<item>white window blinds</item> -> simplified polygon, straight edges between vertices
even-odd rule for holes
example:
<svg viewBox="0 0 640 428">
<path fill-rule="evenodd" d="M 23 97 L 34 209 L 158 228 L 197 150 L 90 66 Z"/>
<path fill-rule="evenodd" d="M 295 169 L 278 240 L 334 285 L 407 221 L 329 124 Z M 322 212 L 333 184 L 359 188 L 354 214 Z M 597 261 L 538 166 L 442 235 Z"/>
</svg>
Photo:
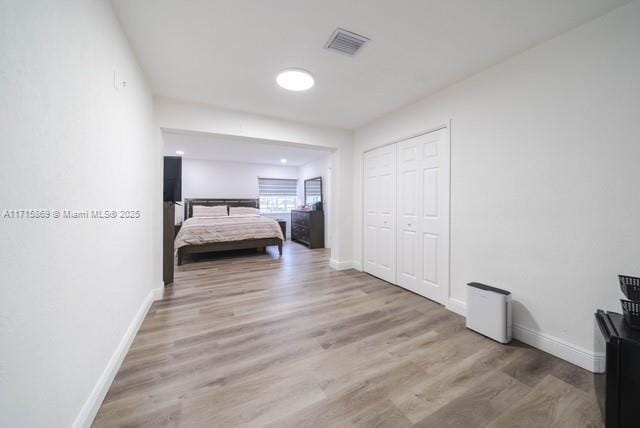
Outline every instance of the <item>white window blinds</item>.
<svg viewBox="0 0 640 428">
<path fill-rule="evenodd" d="M 297 179 L 281 179 L 263 178 L 259 178 L 259 194 L 261 197 L 266 196 L 297 196 Z"/>
</svg>

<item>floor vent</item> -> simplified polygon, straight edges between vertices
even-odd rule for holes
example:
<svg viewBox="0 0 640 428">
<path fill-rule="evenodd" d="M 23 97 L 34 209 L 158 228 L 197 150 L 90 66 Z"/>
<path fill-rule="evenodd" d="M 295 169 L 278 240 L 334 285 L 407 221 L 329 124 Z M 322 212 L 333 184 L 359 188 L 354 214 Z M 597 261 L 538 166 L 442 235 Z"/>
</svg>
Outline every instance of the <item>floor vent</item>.
<svg viewBox="0 0 640 428">
<path fill-rule="evenodd" d="M 325 47 L 327 49 L 339 52 L 350 56 L 354 56 L 370 39 L 352 32 L 339 28 L 337 28 L 330 37 Z"/>
</svg>

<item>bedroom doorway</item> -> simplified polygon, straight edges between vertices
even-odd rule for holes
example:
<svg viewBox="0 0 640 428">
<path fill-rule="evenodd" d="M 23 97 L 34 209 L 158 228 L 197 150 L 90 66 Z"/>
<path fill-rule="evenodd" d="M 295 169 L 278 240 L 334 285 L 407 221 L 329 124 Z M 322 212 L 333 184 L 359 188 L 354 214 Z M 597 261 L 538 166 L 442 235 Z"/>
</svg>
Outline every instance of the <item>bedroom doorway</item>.
<svg viewBox="0 0 640 428">
<path fill-rule="evenodd" d="M 221 257 L 215 252 L 245 248 L 270 249 L 266 254 L 278 256 L 281 246 L 274 241 L 259 241 L 265 239 L 304 243 L 309 248 L 323 248 L 331 244 L 330 229 L 332 223 L 332 156 L 336 149 L 309 145 L 226 135 L 163 129 L 164 156 L 178 156 L 182 159 L 181 199 L 175 213 L 174 228 L 177 232 L 173 250 L 178 254 L 177 264 L 188 263 L 192 260 Z M 224 216 L 211 220 L 214 214 L 205 207 L 221 206 L 222 202 L 226 208 Z M 255 211 L 242 213 L 243 217 L 239 221 L 237 201 L 253 201 L 245 208 Z M 305 193 L 312 190 L 318 193 L 314 203 L 308 203 Z M 321 245 L 309 245 L 310 236 L 322 236 Z M 318 184 L 312 189 L 304 186 L 305 182 Z M 210 220 L 193 218 L 202 214 Z M 185 209 L 202 205 L 206 209 Z M 228 226 L 235 222 L 243 226 Z"/>
</svg>

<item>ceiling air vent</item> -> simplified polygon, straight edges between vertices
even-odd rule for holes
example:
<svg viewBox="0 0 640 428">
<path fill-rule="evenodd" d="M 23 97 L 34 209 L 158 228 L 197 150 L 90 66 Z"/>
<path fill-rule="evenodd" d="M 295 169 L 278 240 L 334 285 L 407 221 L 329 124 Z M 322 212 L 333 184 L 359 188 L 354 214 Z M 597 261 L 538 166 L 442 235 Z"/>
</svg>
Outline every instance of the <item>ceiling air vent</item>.
<svg viewBox="0 0 640 428">
<path fill-rule="evenodd" d="M 370 39 L 352 32 L 339 28 L 337 28 L 330 37 L 325 47 L 327 49 L 339 52 L 350 56 L 354 56 Z"/>
</svg>

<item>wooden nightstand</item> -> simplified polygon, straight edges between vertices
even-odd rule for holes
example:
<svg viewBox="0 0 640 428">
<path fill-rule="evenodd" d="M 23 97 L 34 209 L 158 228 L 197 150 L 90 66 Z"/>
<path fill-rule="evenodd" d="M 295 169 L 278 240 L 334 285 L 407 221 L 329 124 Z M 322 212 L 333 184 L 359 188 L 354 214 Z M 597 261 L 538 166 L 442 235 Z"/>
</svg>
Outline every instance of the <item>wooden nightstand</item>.
<svg viewBox="0 0 640 428">
<path fill-rule="evenodd" d="M 284 237 L 285 242 L 287 238 L 286 231 L 286 222 L 287 221 L 278 219 L 277 221 L 279 224 L 283 235 Z"/>
</svg>

